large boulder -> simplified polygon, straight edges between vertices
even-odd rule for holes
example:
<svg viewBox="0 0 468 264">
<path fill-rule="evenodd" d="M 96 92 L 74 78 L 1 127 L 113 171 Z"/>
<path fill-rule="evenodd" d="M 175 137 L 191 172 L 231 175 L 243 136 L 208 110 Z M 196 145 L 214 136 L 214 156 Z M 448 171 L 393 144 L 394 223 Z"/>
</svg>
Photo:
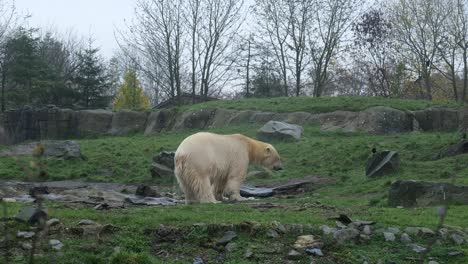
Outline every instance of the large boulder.
<svg viewBox="0 0 468 264">
<path fill-rule="evenodd" d="M 424 182 L 420 181 L 407 181 L 399 180 L 392 183 L 389 191 L 388 202 L 390 206 L 399 206 L 410 207 L 423 206 L 438 205 L 446 203 L 445 202 L 468 205 L 468 186 L 458 186 L 447 183 Z"/>
<path fill-rule="evenodd" d="M 289 123 L 302 125 L 312 123 L 314 123 L 314 120 L 312 118 L 313 115 L 309 113 L 305 112 L 295 112 L 287 114 L 287 119 L 286 117 L 285 122 Z"/>
<path fill-rule="evenodd" d="M 183 113 L 178 119 L 174 126 L 173 130 L 196 129 L 204 129 L 210 126 L 216 111 L 216 109 L 206 108 L 208 109 L 204 109 L 193 111 L 188 111 Z"/>
<path fill-rule="evenodd" d="M 113 113 L 111 111 L 103 110 L 83 110 L 79 112 L 78 123 L 78 133 L 80 137 L 98 136 L 106 134 L 110 129 L 113 117 Z"/>
<path fill-rule="evenodd" d="M 43 148 L 43 156 L 48 157 L 58 158 L 67 160 L 72 159 L 79 159 L 83 158 L 81 152 L 80 145 L 75 141 L 50 141 L 36 142 L 24 144 L 20 144 L 0 152 L 0 156 L 15 156 L 32 155 L 35 150 L 37 145 L 40 144 Z"/>
<path fill-rule="evenodd" d="M 257 131 L 257 138 L 262 141 L 268 142 L 274 140 L 299 140 L 301 137 L 303 130 L 304 129 L 300 126 L 283 122 L 275 121 L 270 121 Z"/>
<path fill-rule="evenodd" d="M 144 131 L 148 114 L 147 112 L 134 111 L 128 110 L 122 110 L 114 114 L 112 119 L 111 128 L 109 132 L 112 135 L 118 135 L 116 136 L 126 135 L 130 133 L 140 132 Z"/>
<path fill-rule="evenodd" d="M 366 176 L 371 178 L 376 177 L 382 176 L 389 173 L 392 173 L 398 170 L 400 163 L 399 154 L 394 151 L 382 151 L 380 152 L 373 153 L 372 157 L 367 161 L 366 170 Z"/>
<path fill-rule="evenodd" d="M 212 119 L 213 119 L 210 127 L 213 128 L 221 128 L 229 124 L 231 118 L 238 112 L 235 110 L 219 108 L 216 110 Z"/>
<path fill-rule="evenodd" d="M 360 112 L 339 111 L 323 114 L 319 116 L 322 131 L 331 131 L 356 132 L 360 131 L 378 134 L 388 134 L 412 131 L 413 127 L 413 119 L 411 114 L 395 109 L 387 107 L 373 107 Z"/>
<path fill-rule="evenodd" d="M 150 135 L 160 133 L 163 129 L 167 129 L 171 128 L 174 124 L 177 114 L 174 110 L 165 110 L 163 109 L 156 112 L 152 112 L 148 117 L 147 119 L 146 126 L 144 134 L 146 135 Z"/>
<path fill-rule="evenodd" d="M 174 166 L 175 168 L 174 161 L 175 153 L 173 152 L 168 152 L 164 151 L 162 152 L 161 152 L 153 158 L 153 163 L 150 170 L 151 174 L 153 178 L 165 178 L 174 177 Z"/>
<path fill-rule="evenodd" d="M 468 153 L 468 142 L 465 138 L 457 143 L 447 148 L 440 151 L 436 157 L 436 159 L 440 159 L 442 158 L 454 156 Z"/>
<path fill-rule="evenodd" d="M 443 131 L 458 130 L 460 122 L 459 119 L 459 112 L 454 109 L 438 107 L 432 107 L 427 109 L 415 111 L 413 112 L 415 120 L 417 121 L 420 129 L 424 131 Z"/>
</svg>

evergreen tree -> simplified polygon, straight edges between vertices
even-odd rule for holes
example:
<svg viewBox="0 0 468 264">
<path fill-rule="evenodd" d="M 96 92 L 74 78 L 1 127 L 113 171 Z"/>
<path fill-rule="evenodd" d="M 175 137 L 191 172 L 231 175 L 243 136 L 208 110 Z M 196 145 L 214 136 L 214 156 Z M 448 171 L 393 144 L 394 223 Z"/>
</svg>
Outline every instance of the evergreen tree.
<svg viewBox="0 0 468 264">
<path fill-rule="evenodd" d="M 141 87 L 137 77 L 135 71 L 128 71 L 125 76 L 124 81 L 118 92 L 116 99 L 114 101 L 114 109 L 117 110 L 125 109 L 138 110 L 148 109 L 150 107 L 149 98 L 145 94 Z"/>
<path fill-rule="evenodd" d="M 80 51 L 79 58 L 80 62 L 75 79 L 76 84 L 78 89 L 77 93 L 78 93 L 79 102 L 86 108 L 95 107 L 105 107 L 108 105 L 110 96 L 107 94 L 109 89 L 109 84 L 107 75 L 105 73 L 105 66 L 99 61 L 103 61 L 98 55 L 99 49 L 92 47 L 92 43 L 90 40 L 88 47 L 81 52 Z"/>
<path fill-rule="evenodd" d="M 252 82 L 252 89 L 254 97 L 278 97 L 284 94 L 283 90 L 283 86 L 281 82 L 281 79 L 278 74 L 275 74 L 266 64 L 262 64 L 262 65 Z"/>
</svg>

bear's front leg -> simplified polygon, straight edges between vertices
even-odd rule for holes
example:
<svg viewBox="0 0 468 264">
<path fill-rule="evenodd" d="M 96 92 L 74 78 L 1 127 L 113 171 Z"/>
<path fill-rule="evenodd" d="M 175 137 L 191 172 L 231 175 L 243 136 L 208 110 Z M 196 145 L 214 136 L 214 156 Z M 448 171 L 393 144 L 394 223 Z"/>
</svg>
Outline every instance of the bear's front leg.
<svg viewBox="0 0 468 264">
<path fill-rule="evenodd" d="M 248 199 L 243 197 L 240 194 L 240 186 L 242 182 L 238 179 L 234 179 L 236 178 L 229 180 L 226 185 L 225 193 L 231 201 L 244 201 Z"/>
</svg>

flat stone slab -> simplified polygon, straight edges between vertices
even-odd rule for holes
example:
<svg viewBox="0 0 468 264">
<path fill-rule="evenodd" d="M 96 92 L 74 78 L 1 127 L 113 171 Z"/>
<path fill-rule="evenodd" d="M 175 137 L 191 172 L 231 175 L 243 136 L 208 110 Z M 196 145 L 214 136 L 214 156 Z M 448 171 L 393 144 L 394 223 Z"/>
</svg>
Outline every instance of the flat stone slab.
<svg viewBox="0 0 468 264">
<path fill-rule="evenodd" d="M 24 144 L 17 145 L 5 150 L 0 152 L 0 156 L 22 156 L 33 155 L 37 145 L 40 144 L 43 148 L 43 157 L 50 157 L 68 159 L 75 159 L 82 158 L 80 146 L 76 141 L 66 140 L 68 141 L 49 141 L 35 142 Z"/>
</svg>

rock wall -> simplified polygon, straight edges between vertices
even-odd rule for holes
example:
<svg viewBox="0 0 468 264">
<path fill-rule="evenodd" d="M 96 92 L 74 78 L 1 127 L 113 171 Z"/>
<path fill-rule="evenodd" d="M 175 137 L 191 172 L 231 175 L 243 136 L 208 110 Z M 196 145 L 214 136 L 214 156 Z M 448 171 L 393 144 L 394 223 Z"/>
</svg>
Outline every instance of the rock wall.
<svg viewBox="0 0 468 264">
<path fill-rule="evenodd" d="M 169 109 L 151 113 L 145 112 L 127 111 L 115 112 L 104 110 L 86 110 L 78 111 L 56 108 L 30 109 L 19 111 L 10 111 L 0 114 L 0 144 L 9 145 L 28 140 L 81 138 L 107 135 L 120 136 L 132 133 L 156 134 L 164 130 L 179 131 L 187 129 L 204 129 L 219 128 L 230 124 L 249 123 L 256 123 L 263 124 L 271 120 L 282 121 L 298 125 L 313 124 L 320 124 L 322 131 L 364 132 L 382 134 L 402 133 L 416 130 L 427 131 L 455 131 L 459 129 L 464 130 L 468 121 L 468 108 L 458 110 L 446 108 L 431 108 L 415 111 L 403 111 L 387 107 L 373 107 L 360 112 L 338 111 L 328 113 L 314 114 L 303 112 L 283 113 L 265 112 L 249 110 L 236 110 L 209 108 L 193 111 L 179 112 Z"/>
</svg>

